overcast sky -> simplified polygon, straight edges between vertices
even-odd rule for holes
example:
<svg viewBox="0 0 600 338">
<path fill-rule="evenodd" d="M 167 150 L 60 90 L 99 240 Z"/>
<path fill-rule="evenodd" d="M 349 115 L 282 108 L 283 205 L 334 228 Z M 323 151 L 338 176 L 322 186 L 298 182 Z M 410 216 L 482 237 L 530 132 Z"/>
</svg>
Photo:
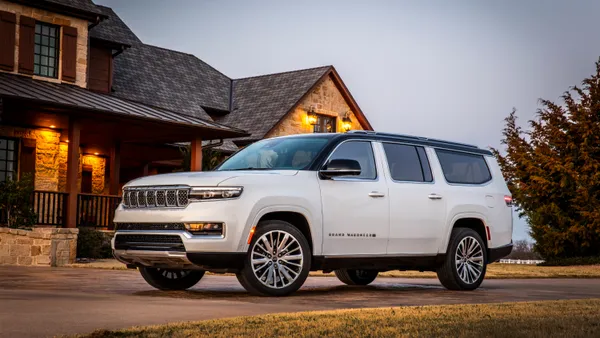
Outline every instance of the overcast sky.
<svg viewBox="0 0 600 338">
<path fill-rule="evenodd" d="M 551 0 L 455 1 L 304 1 L 150 0 L 93 0 L 114 9 L 144 43 L 194 54 L 230 77 L 236 78 L 333 64 L 376 130 L 441 138 L 476 144 L 483 147 L 500 145 L 503 118 L 515 107 L 523 123 L 535 115 L 539 98 L 555 100 L 571 86 L 579 83 L 594 70 L 594 63 L 600 55 L 600 32 L 596 23 L 600 7 L 600 1 L 590 0 L 555 1 Z M 516 220 L 514 239 L 527 238 L 526 222 Z"/>
</svg>

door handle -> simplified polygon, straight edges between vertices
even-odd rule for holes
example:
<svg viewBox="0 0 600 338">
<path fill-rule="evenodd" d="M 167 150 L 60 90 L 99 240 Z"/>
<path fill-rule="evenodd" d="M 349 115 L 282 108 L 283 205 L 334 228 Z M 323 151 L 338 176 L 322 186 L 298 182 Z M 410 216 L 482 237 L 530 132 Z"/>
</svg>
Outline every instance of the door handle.
<svg viewBox="0 0 600 338">
<path fill-rule="evenodd" d="M 430 194 L 429 194 L 428 198 L 434 200 L 438 200 L 442 199 L 442 196 L 434 193 Z"/>
<path fill-rule="evenodd" d="M 371 192 L 367 195 L 370 197 L 376 198 L 385 197 L 385 194 L 381 192 L 380 192 L 375 191 Z"/>
</svg>

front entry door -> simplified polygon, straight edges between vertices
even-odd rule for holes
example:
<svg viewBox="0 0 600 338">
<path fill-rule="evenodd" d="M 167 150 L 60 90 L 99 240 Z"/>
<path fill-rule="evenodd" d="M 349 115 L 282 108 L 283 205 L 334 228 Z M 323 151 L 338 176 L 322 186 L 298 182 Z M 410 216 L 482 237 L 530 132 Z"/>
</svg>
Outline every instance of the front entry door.
<svg viewBox="0 0 600 338">
<path fill-rule="evenodd" d="M 338 159 L 357 160 L 361 167 L 361 172 L 359 176 L 336 177 L 332 179 L 320 179 L 320 184 L 323 213 L 323 253 L 330 256 L 337 255 L 368 255 L 385 254 L 386 250 L 389 230 L 389 211 L 388 192 L 385 180 L 382 176 L 381 165 L 377 165 L 371 141 L 345 141 L 334 150 L 329 160 Z"/>
</svg>

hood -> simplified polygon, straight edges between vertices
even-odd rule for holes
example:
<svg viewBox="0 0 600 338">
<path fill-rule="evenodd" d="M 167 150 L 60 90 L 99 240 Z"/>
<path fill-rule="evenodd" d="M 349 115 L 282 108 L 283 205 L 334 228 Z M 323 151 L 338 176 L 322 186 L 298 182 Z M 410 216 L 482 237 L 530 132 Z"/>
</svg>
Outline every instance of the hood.
<svg viewBox="0 0 600 338">
<path fill-rule="evenodd" d="M 149 186 L 174 185 L 203 186 L 217 186 L 222 182 L 229 179 L 242 176 L 270 175 L 294 176 L 299 172 L 295 170 L 275 170 L 273 171 L 218 171 L 196 172 L 186 172 L 166 174 L 155 175 L 138 178 L 127 183 L 124 187 Z"/>
</svg>

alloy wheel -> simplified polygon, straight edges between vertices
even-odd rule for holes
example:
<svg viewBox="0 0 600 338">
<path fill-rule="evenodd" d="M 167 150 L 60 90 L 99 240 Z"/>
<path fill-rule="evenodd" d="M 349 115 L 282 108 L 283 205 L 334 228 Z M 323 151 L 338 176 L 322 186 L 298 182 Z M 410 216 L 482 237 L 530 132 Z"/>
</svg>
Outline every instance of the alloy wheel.
<svg viewBox="0 0 600 338">
<path fill-rule="evenodd" d="M 261 283 L 270 288 L 280 289 L 288 286 L 294 282 L 300 275 L 302 271 L 304 259 L 303 252 L 300 244 L 296 238 L 288 232 L 280 230 L 274 230 L 266 233 L 259 238 L 254 244 L 251 251 L 251 265 L 254 275 Z"/>
<path fill-rule="evenodd" d="M 474 237 L 468 236 L 462 239 L 457 247 L 455 255 L 455 260 L 456 270 L 460 279 L 465 283 L 472 284 L 479 280 L 484 268 L 484 253 L 481 244 Z"/>
<path fill-rule="evenodd" d="M 180 270 L 164 269 L 158 268 L 157 271 L 164 277 L 168 279 L 174 280 L 183 278 L 190 274 L 190 270 Z"/>
</svg>

